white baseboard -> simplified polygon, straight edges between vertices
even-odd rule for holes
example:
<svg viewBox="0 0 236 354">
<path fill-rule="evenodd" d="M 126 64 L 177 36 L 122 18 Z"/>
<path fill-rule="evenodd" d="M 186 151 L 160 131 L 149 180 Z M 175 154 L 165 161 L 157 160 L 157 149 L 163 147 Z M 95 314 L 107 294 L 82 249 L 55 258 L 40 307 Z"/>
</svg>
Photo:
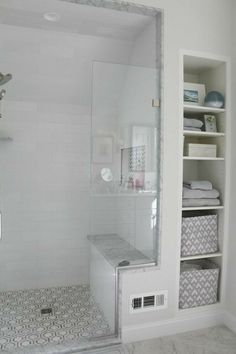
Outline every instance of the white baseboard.
<svg viewBox="0 0 236 354">
<path fill-rule="evenodd" d="M 220 311 L 215 313 L 191 315 L 170 320 L 161 321 L 123 327 L 122 332 L 122 342 L 127 343 L 150 339 L 189 331 L 194 330 L 215 326 L 224 324 L 224 314 Z"/>
<path fill-rule="evenodd" d="M 223 316 L 224 324 L 230 329 L 234 332 L 236 333 L 236 317 L 229 313 L 230 312 L 225 312 Z"/>
</svg>

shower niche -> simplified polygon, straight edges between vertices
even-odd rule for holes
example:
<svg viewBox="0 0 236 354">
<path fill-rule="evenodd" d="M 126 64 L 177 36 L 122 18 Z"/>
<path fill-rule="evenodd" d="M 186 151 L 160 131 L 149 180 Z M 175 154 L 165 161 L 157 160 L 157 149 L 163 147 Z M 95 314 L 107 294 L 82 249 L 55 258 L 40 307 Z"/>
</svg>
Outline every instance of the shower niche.
<svg viewBox="0 0 236 354">
<path fill-rule="evenodd" d="M 156 154 L 157 150 L 157 128 L 154 126 L 131 126 L 131 132 L 132 136 L 131 140 L 130 147 L 121 148 L 120 154 L 121 158 L 120 183 L 120 191 L 123 192 L 150 193 L 156 193 L 157 185 L 157 177 L 156 179 L 157 168 L 156 164 L 157 158 Z"/>
</svg>

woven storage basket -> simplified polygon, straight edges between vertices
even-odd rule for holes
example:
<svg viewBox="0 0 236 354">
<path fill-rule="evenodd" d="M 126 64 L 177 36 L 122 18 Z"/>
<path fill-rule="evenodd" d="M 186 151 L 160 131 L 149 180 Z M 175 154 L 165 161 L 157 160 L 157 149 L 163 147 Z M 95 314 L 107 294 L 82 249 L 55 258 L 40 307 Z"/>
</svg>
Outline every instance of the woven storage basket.
<svg viewBox="0 0 236 354">
<path fill-rule="evenodd" d="M 180 290 L 179 305 L 180 309 L 183 309 L 195 307 L 212 304 L 217 302 L 218 296 L 219 268 L 216 264 L 210 261 L 203 260 L 205 261 L 195 261 L 193 262 L 199 264 L 205 269 L 197 270 L 193 270 L 185 271 L 181 272 L 180 279 Z"/>
<path fill-rule="evenodd" d="M 182 226 L 181 249 L 181 256 L 188 256 L 204 254 L 213 253 L 218 251 L 218 240 L 217 219 L 217 215 L 204 215 L 206 216 L 186 217 L 182 217 Z"/>
</svg>

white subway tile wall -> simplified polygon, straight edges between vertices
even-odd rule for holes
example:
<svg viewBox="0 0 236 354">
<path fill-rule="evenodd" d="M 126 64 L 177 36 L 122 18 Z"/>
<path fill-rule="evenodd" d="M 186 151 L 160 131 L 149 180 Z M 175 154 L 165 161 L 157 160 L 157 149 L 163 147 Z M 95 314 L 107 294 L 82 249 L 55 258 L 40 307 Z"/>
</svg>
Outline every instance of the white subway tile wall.
<svg viewBox="0 0 236 354">
<path fill-rule="evenodd" d="M 87 284 L 89 280 L 89 252 L 86 237 L 90 232 L 90 156 L 92 60 L 115 61 L 126 62 L 130 54 L 130 42 L 99 37 L 6 26 L 1 25 L 1 30 L 4 35 L 0 39 L 0 71 L 12 73 L 13 79 L 6 87 L 7 93 L 2 104 L 2 111 L 4 118 L 0 123 L 2 128 L 13 140 L 9 142 L 0 141 L 0 208 L 2 212 L 3 230 L 0 251 L 0 291 L 78 284 Z M 122 223 L 129 219 L 130 214 L 124 213 Z M 98 220 L 103 215 L 97 215 Z"/>
<path fill-rule="evenodd" d="M 152 248 L 155 229 L 151 227 L 152 213 L 151 207 L 153 198 L 125 197 L 104 197 L 99 198 L 91 196 L 90 177 L 92 86 L 92 66 L 94 61 L 155 67 L 156 53 L 155 42 L 155 20 L 149 26 L 146 18 L 143 24 L 143 31 L 118 38 L 97 33 L 97 35 L 84 35 L 58 30 L 23 27 L 24 23 L 19 23 L 19 27 L 0 24 L 0 31 L 4 34 L 0 38 L 0 72 L 12 73 L 13 78 L 6 86 L 7 93 L 3 100 L 1 109 L 4 118 L 0 122 L 0 130 L 12 138 L 12 141 L 0 141 L 0 209 L 2 213 L 2 237 L 0 251 L 0 291 L 39 288 L 85 284 L 89 284 L 89 246 L 86 238 L 88 234 L 117 233 L 141 251 Z M 103 116 L 107 117 L 107 124 L 112 127 L 118 124 L 111 119 L 111 111 L 118 107 L 104 106 Z M 132 124 L 135 111 L 126 114 L 128 124 Z M 143 122 L 143 113 L 139 111 L 138 121 Z M 133 86 L 126 93 L 132 94 Z M 119 87 L 119 79 L 114 89 Z M 134 101 L 138 94 L 136 90 Z"/>
</svg>

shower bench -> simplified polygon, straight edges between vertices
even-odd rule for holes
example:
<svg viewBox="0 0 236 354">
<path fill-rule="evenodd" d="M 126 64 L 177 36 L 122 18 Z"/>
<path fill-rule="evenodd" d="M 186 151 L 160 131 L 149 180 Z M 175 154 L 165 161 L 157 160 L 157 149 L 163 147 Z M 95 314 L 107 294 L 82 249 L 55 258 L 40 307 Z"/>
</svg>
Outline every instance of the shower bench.
<svg viewBox="0 0 236 354">
<path fill-rule="evenodd" d="M 117 270 L 149 263 L 153 261 L 125 240 L 116 234 L 107 234 L 105 235 L 95 235 L 87 237 L 90 243 L 90 288 L 95 300 L 99 305 L 103 312 L 112 332 L 115 332 L 117 301 Z"/>
</svg>

